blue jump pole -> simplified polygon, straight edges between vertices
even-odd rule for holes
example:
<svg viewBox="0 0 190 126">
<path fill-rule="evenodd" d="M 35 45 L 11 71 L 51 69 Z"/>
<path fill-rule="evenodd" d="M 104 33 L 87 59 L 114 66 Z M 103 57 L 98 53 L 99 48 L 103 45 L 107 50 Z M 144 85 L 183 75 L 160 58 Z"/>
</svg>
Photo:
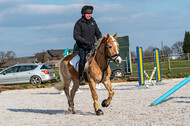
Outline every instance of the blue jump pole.
<svg viewBox="0 0 190 126">
<path fill-rule="evenodd" d="M 180 88 L 186 84 L 190 81 L 190 76 L 188 77 L 174 87 L 167 92 L 156 100 L 151 104 L 151 106 L 155 106 L 165 99 L 176 91 Z"/>
<path fill-rule="evenodd" d="M 154 54 L 154 58 L 156 69 L 157 67 L 156 72 L 156 80 L 157 82 L 161 82 L 162 78 L 161 75 L 161 71 L 160 58 L 160 53 L 158 48 L 154 48 L 156 49 L 153 49 Z"/>
<path fill-rule="evenodd" d="M 143 48 L 142 47 L 138 47 L 137 45 L 136 50 L 137 54 L 137 58 L 138 72 L 139 82 L 139 86 L 144 86 L 145 84 L 144 70 L 143 55 Z"/>
</svg>

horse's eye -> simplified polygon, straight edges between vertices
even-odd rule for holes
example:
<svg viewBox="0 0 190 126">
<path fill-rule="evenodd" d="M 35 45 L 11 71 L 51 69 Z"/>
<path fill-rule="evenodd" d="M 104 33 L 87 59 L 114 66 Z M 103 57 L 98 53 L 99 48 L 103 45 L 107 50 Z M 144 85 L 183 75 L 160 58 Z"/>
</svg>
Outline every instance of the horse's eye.
<svg viewBox="0 0 190 126">
<path fill-rule="evenodd" d="M 113 47 L 111 46 L 107 47 L 110 49 Z"/>
</svg>

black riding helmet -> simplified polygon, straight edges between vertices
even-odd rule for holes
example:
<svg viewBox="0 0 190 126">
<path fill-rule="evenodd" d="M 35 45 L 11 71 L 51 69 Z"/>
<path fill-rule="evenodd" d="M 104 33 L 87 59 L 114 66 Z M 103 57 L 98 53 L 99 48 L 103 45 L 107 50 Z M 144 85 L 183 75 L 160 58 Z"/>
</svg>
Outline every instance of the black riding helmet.
<svg viewBox="0 0 190 126">
<path fill-rule="evenodd" d="M 93 12 L 93 6 L 90 6 L 86 5 L 82 7 L 84 8 L 81 9 L 81 14 L 92 14 Z"/>
</svg>

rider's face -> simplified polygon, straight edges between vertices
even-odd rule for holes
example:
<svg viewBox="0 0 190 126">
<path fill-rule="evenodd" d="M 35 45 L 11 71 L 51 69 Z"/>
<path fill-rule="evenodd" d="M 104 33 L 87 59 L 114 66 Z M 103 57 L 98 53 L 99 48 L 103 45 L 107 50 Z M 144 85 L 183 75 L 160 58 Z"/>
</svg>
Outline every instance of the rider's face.
<svg viewBox="0 0 190 126">
<path fill-rule="evenodd" d="M 84 14 L 85 18 L 88 20 L 90 20 L 92 16 L 92 14 Z"/>
</svg>

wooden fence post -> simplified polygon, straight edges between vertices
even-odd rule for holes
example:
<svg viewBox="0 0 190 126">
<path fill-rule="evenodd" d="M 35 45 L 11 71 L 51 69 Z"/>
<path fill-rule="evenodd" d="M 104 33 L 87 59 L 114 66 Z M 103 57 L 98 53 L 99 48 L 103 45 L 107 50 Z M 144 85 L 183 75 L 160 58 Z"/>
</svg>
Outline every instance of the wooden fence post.
<svg viewBox="0 0 190 126">
<path fill-rule="evenodd" d="M 171 72 L 170 59 L 170 54 L 168 54 L 168 70 Z"/>
</svg>

